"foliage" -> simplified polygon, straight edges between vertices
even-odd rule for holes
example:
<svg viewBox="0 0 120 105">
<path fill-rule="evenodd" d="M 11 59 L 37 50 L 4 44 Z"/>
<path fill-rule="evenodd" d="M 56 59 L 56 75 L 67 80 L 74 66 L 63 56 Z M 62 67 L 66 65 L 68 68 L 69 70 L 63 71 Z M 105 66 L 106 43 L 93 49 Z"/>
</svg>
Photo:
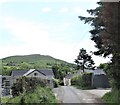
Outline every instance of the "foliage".
<svg viewBox="0 0 120 105">
<path fill-rule="evenodd" d="M 94 52 L 95 55 L 102 55 L 104 57 L 108 57 L 106 56 L 112 55 L 111 64 L 111 66 L 109 70 L 109 73 L 112 78 L 114 82 L 113 85 L 114 83 L 113 87 L 117 87 L 115 88 L 120 89 L 120 71 L 120 46 L 119 27 L 120 22 L 118 21 L 120 20 L 119 13 L 119 3 L 117 2 L 98 2 L 99 7 L 98 7 L 95 9 L 86 10 L 92 15 L 91 17 L 87 17 L 79 16 L 80 20 L 81 20 L 85 21 L 85 25 L 87 23 L 91 25 L 93 28 L 94 29 L 90 30 L 91 36 L 91 40 L 93 40 L 96 44 L 97 49 L 98 47 L 98 51 Z"/>
<path fill-rule="evenodd" d="M 47 87 L 36 86 L 38 87 L 32 92 L 31 91 L 18 96 L 10 99 L 7 103 L 13 103 L 11 104 L 17 103 L 19 105 L 23 105 L 26 104 L 24 105 L 29 104 L 33 104 L 31 103 L 37 104 L 44 103 L 46 105 L 49 103 L 57 103 L 57 101 L 51 89 Z"/>
<path fill-rule="evenodd" d="M 5 103 L 9 101 L 10 97 L 2 97 L 1 100 L 2 103 Z"/>
<path fill-rule="evenodd" d="M 32 69 L 33 67 L 33 66 L 25 62 L 23 62 L 19 65 L 20 69 Z"/>
<path fill-rule="evenodd" d="M 22 93 L 30 91 L 34 91 L 35 90 L 37 85 L 40 84 L 40 86 L 44 87 L 48 85 L 48 81 L 47 80 L 43 80 L 42 78 L 42 80 L 39 78 L 35 78 L 31 77 L 33 78 L 27 77 L 22 77 L 16 80 L 18 81 L 15 83 L 14 84 L 12 87 L 12 94 L 14 97 L 17 96 L 21 95 Z"/>
<path fill-rule="evenodd" d="M 55 86 L 55 88 L 59 86 L 60 82 L 60 80 L 58 79 L 53 78 L 54 88 Z"/>
<path fill-rule="evenodd" d="M 54 74 L 56 79 L 60 80 L 59 81 L 59 83 L 58 81 L 59 85 L 63 85 L 63 79 L 66 75 L 73 74 L 71 73 L 75 72 L 75 68 L 72 66 L 68 64 L 56 64 L 58 65 L 53 65 L 52 68 Z"/>
<path fill-rule="evenodd" d="M 76 60 L 75 58 L 75 63 L 77 63 L 77 66 L 83 70 L 83 73 L 85 68 L 93 69 L 94 68 L 93 64 L 94 66 L 94 61 L 93 61 L 91 56 L 87 54 L 86 50 L 82 48 L 82 50 L 81 48 L 78 56 Z"/>
<path fill-rule="evenodd" d="M 32 54 L 34 55 L 17 56 L 12 56 L 4 58 L 2 60 L 3 69 L 2 74 L 5 75 L 10 75 L 11 71 L 14 70 L 19 70 L 23 69 L 21 70 L 30 69 L 34 69 L 47 68 L 49 69 L 53 67 L 51 66 L 57 65 L 55 64 L 62 65 L 68 65 L 73 68 L 74 66 L 75 65 L 70 63 L 57 59 L 56 59 L 50 56 L 46 56 L 37 54 Z"/>
<path fill-rule="evenodd" d="M 119 105 L 120 100 L 119 96 L 120 98 L 119 94 L 120 96 L 120 91 L 116 89 L 114 90 L 112 90 L 112 91 L 105 94 L 102 98 L 102 100 L 108 103 L 114 103 L 116 105 L 118 104 Z"/>
<path fill-rule="evenodd" d="M 71 81 L 71 84 L 77 86 L 79 88 L 83 89 L 87 89 L 92 88 L 91 85 L 92 73 L 83 73 L 83 74 L 73 77 Z"/>
</svg>

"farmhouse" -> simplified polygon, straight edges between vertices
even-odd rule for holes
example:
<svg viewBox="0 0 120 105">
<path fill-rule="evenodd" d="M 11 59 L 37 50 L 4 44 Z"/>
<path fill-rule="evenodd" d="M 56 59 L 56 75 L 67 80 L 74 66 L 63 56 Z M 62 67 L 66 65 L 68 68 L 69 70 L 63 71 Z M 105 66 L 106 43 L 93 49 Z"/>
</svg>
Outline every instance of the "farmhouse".
<svg viewBox="0 0 120 105">
<path fill-rule="evenodd" d="M 52 69 L 32 69 L 28 70 L 13 70 L 11 74 L 11 78 L 12 77 L 14 82 L 16 82 L 16 80 L 20 77 L 24 77 L 22 76 L 29 77 L 34 77 L 42 79 L 45 79 L 49 81 L 51 87 L 53 87 L 53 83 L 52 79 L 54 76 Z"/>
<path fill-rule="evenodd" d="M 34 77 L 46 80 L 48 81 L 50 87 L 53 88 L 54 86 L 52 78 L 54 77 L 54 75 L 52 69 L 31 69 L 29 70 L 14 70 L 11 72 L 11 76 L 2 76 L 2 80 L 3 94 L 8 95 L 6 94 L 10 94 L 10 90 L 12 85 L 17 82 L 18 78 L 23 77 Z"/>
</svg>

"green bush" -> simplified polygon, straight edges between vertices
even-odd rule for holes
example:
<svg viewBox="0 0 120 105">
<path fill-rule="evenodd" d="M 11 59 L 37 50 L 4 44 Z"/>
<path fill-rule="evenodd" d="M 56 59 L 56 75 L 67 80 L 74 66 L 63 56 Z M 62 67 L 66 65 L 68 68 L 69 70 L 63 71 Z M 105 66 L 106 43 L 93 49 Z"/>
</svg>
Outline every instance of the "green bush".
<svg viewBox="0 0 120 105">
<path fill-rule="evenodd" d="M 44 103 L 44 105 L 48 105 L 48 103 L 57 103 L 57 101 L 52 91 L 49 87 L 43 87 L 39 86 L 33 91 L 35 92 L 28 92 L 23 94 L 19 96 L 13 97 L 15 98 L 10 99 L 8 103 L 18 103 L 18 105 L 24 105 L 25 104 L 26 105 L 32 103 Z"/>
<path fill-rule="evenodd" d="M 71 80 L 71 84 L 77 86 L 79 88 L 83 89 L 87 89 L 91 88 L 91 83 L 92 73 L 85 73 L 81 74 L 72 78 Z"/>
<path fill-rule="evenodd" d="M 71 79 L 71 85 L 80 85 L 81 79 L 82 81 L 82 77 L 83 76 L 79 75 L 74 77 Z"/>
<path fill-rule="evenodd" d="M 10 99 L 10 97 L 2 97 L 1 100 L 2 103 L 5 103 L 9 101 Z"/>
<path fill-rule="evenodd" d="M 34 77 L 30 78 L 32 77 L 22 77 L 16 80 L 18 81 L 12 86 L 12 95 L 14 96 L 18 96 L 23 93 L 26 92 L 30 91 L 34 91 L 36 88 L 36 87 L 38 84 L 42 87 L 44 87 L 48 85 L 48 81 L 44 79 L 36 78 L 32 78 Z"/>
<path fill-rule="evenodd" d="M 102 100 L 108 103 L 115 103 L 117 105 L 117 104 L 120 105 L 120 90 L 114 89 L 112 91 L 105 94 L 102 98 Z"/>
<path fill-rule="evenodd" d="M 60 83 L 60 80 L 53 78 L 54 87 L 58 87 Z"/>
</svg>

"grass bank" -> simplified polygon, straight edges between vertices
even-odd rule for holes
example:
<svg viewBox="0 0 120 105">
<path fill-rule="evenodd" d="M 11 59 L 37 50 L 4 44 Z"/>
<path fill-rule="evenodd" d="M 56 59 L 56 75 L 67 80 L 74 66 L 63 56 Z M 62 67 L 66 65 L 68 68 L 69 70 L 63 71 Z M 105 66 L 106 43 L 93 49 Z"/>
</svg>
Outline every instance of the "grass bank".
<svg viewBox="0 0 120 105">
<path fill-rule="evenodd" d="M 35 103 L 44 103 L 44 105 L 48 105 L 48 103 L 57 103 L 57 100 L 53 93 L 51 89 L 47 87 L 42 87 L 38 86 L 34 91 L 35 92 L 28 92 L 20 95 L 13 98 L 11 98 L 7 99 L 9 98 L 5 99 L 5 97 L 2 101 L 2 103 L 12 103 L 10 104 L 18 103 L 18 105 L 21 105 L 25 103 L 25 104 L 29 104 L 32 103 L 30 104 Z"/>
<path fill-rule="evenodd" d="M 105 94 L 102 98 L 102 100 L 108 103 L 112 103 L 109 105 L 113 105 L 111 104 L 116 105 L 120 105 L 120 90 L 114 89 L 112 91 Z"/>
</svg>

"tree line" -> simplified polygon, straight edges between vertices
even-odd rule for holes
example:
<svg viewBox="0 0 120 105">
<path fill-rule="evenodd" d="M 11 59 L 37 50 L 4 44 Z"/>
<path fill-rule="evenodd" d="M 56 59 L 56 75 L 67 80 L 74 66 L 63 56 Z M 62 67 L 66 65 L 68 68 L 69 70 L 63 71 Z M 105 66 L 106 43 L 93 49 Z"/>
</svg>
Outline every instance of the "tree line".
<svg viewBox="0 0 120 105">
<path fill-rule="evenodd" d="M 117 97 L 116 97 L 118 101 L 116 102 L 120 102 L 120 97 L 119 99 L 120 91 L 120 35 L 119 28 L 120 21 L 119 23 L 120 18 L 119 13 L 120 7 L 120 3 L 118 2 L 97 2 L 97 3 L 99 6 L 94 9 L 87 10 L 87 12 L 92 16 L 88 17 L 80 16 L 77 17 L 81 20 L 79 21 L 84 21 L 85 24 L 90 24 L 92 28 L 89 32 L 91 33 L 91 40 L 95 42 L 96 45 L 95 46 L 98 50 L 94 52 L 93 51 L 94 55 L 99 56 L 106 57 L 104 58 L 111 56 L 111 61 L 110 63 L 106 65 L 107 71 L 106 73 L 108 74 L 112 81 L 112 91 L 118 91 L 119 92 Z M 83 49 L 81 49 L 77 59 L 75 61 L 79 66 L 80 64 L 83 69 L 86 67 L 82 66 L 86 63 L 87 59 L 90 59 L 87 61 L 91 61 L 93 63 L 91 60 L 91 58 L 88 54 L 84 55 L 87 52 Z M 79 62 L 79 60 L 83 59 L 84 58 L 83 62 Z M 116 92 L 113 92 L 113 97 L 114 95 L 114 93 Z"/>
</svg>

